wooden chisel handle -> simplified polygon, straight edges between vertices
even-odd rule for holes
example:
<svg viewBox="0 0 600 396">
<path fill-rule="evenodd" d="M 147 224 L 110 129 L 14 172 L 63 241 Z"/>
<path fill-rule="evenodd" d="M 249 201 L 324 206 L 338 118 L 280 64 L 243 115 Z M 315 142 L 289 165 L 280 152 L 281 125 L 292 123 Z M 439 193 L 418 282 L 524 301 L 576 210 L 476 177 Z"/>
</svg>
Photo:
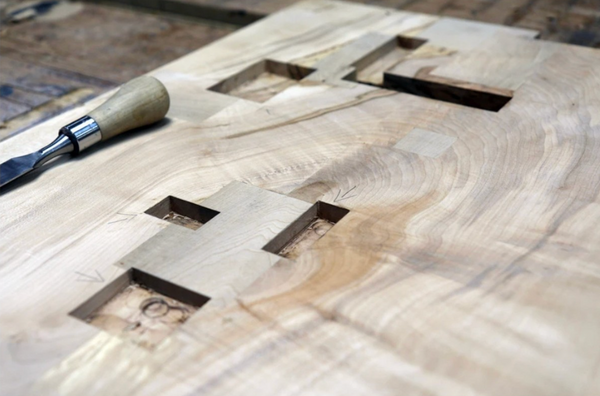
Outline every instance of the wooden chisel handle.
<svg viewBox="0 0 600 396">
<path fill-rule="evenodd" d="M 156 122 L 164 118 L 169 108 L 170 102 L 168 92 L 162 83 L 153 77 L 143 76 L 132 80 L 125 84 L 108 100 L 85 116 L 67 125 L 61 129 L 60 133 L 69 137 L 75 148 L 75 154 L 101 140 L 107 140 L 124 132 Z"/>
</svg>

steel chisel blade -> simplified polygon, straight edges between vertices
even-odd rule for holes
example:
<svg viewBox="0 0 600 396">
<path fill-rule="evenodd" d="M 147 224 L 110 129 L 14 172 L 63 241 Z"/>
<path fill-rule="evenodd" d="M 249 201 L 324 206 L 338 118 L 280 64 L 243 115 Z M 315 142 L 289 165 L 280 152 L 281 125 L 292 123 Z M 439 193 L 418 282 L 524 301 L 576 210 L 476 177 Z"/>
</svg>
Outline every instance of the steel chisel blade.
<svg viewBox="0 0 600 396">
<path fill-rule="evenodd" d="M 0 165 L 0 187 L 1 187 L 21 176 L 33 170 L 40 157 L 40 152 L 35 152 L 30 154 L 13 158 L 1 164 Z"/>
</svg>

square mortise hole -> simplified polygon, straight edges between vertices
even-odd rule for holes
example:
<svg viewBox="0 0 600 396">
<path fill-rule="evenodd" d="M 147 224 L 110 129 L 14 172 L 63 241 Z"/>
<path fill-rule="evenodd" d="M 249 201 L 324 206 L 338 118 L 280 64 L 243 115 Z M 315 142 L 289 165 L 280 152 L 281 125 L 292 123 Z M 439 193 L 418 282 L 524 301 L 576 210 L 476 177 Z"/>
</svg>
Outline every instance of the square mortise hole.
<svg viewBox="0 0 600 396">
<path fill-rule="evenodd" d="M 277 94 L 294 85 L 300 80 L 312 73 L 314 69 L 304 67 L 296 65 L 269 60 L 262 60 L 209 88 L 209 90 L 226 94 L 257 102 L 264 102 Z"/>
<path fill-rule="evenodd" d="M 110 333 L 130 340 L 141 346 L 151 349 L 170 334 L 203 305 L 208 302 L 209 298 L 139 270 L 132 268 L 97 293 L 69 314 L 75 317 Z"/>
<path fill-rule="evenodd" d="M 220 213 L 219 212 L 178 198 L 172 196 L 168 196 L 157 204 L 146 211 L 145 213 L 166 221 L 194 230 L 196 230 Z"/>
<path fill-rule="evenodd" d="M 340 220 L 350 211 L 324 202 L 318 201 L 314 205 L 291 224 L 266 245 L 262 249 L 289 259 L 295 259 L 321 238 Z"/>
<path fill-rule="evenodd" d="M 396 66 L 402 66 L 405 58 L 415 50 L 427 42 L 425 40 L 403 36 L 398 36 L 373 51 L 354 64 L 355 72 L 348 74 L 344 79 L 351 81 L 423 97 L 475 108 L 496 112 L 503 108 L 512 98 L 512 93 L 506 90 L 472 84 L 465 81 L 458 81 L 432 75 L 433 66 L 423 67 L 412 77 L 404 76 Z"/>
</svg>

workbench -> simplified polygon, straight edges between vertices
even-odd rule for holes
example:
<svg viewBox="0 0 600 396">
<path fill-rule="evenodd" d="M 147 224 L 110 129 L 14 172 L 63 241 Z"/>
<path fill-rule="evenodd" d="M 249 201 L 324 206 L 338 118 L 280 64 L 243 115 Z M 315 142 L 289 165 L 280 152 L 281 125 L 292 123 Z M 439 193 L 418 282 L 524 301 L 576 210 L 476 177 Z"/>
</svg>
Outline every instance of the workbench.
<svg viewBox="0 0 600 396">
<path fill-rule="evenodd" d="M 181 18 L 168 14 L 157 14 L 107 5 L 65 1 L 30 1 L 8 0 L 0 6 L 0 140 L 5 139 L 66 110 L 75 107 L 115 87 L 193 51 L 233 31 L 234 27 L 223 23 L 219 24 Z"/>
<path fill-rule="evenodd" d="M 117 395 L 347 394 L 458 395 L 597 395 L 600 390 L 600 261 L 600 202 L 600 50 L 538 40 L 536 31 L 341 2 L 314 0 L 294 5 L 151 72 L 169 91 L 172 104 L 165 120 L 102 143 L 72 159 L 64 158 L 9 185 L 0 195 L 0 354 L 2 394 Z M 108 93 L 0 143 L 0 161 L 38 149 L 53 139 L 59 128 L 106 101 Z"/>
</svg>

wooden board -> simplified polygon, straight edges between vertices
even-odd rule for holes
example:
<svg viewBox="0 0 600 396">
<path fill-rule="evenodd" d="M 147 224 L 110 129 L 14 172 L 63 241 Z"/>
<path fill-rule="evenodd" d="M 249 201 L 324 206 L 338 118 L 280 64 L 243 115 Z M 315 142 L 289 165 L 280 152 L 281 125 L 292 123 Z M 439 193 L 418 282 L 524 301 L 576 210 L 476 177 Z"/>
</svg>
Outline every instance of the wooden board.
<svg viewBox="0 0 600 396">
<path fill-rule="evenodd" d="M 173 102 L 166 121 L 101 144 L 71 161 L 63 160 L 2 190 L 0 234 L 0 380 L 2 394 L 119 395 L 259 394 L 548 395 L 597 395 L 600 390 L 600 269 L 599 265 L 600 177 L 600 51 L 535 40 L 537 32 L 345 3 L 314 0 L 295 5 L 151 73 L 166 84 Z M 121 311 L 116 296 L 138 286 L 162 301 L 152 308 L 189 307 L 190 317 L 168 321 L 170 331 L 150 347 L 136 339 L 137 319 L 118 334 L 88 320 L 95 312 L 126 312 L 127 318 L 139 318 L 150 306 L 137 300 Z M 99 98 L 0 143 L 0 161 L 36 149 L 52 138 L 60 126 L 82 115 L 104 100 Z"/>
</svg>

